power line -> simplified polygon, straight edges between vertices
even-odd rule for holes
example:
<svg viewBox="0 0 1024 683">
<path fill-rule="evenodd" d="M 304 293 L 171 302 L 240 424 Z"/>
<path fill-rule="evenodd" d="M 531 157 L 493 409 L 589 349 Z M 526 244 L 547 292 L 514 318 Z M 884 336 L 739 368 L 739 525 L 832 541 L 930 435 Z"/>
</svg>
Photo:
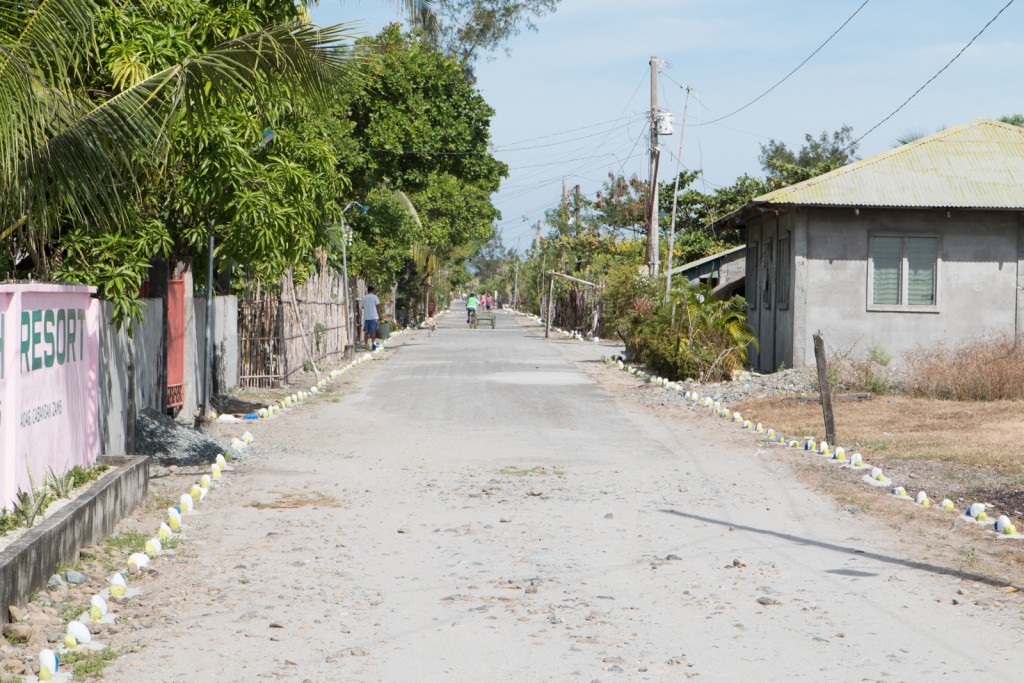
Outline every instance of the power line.
<svg viewBox="0 0 1024 683">
<path fill-rule="evenodd" d="M 576 128 L 570 129 L 536 137 L 519 140 L 508 143 L 508 145 L 516 145 L 566 134 L 610 124 L 617 124 L 621 118 L 621 114 L 618 118 L 598 123 Z"/>
<path fill-rule="evenodd" d="M 781 79 L 755 98 L 737 109 L 723 116 L 713 120 L 700 123 L 692 124 L 694 127 L 709 125 L 731 117 L 751 106 L 766 96 L 787 80 L 815 56 L 866 6 L 870 0 L 865 0 L 823 43 L 822 43 L 805 59 Z"/>
<path fill-rule="evenodd" d="M 640 133 L 635 140 L 631 149 L 628 155 L 623 159 L 617 172 L 616 171 L 616 176 L 621 175 L 624 168 L 626 162 L 632 157 L 635 150 L 640 141 L 644 137 L 644 133 L 648 130 L 647 126 L 641 129 Z"/>
<path fill-rule="evenodd" d="M 598 131 L 598 132 L 545 144 L 532 146 L 511 148 L 507 147 L 494 147 L 493 153 L 504 153 L 546 148 L 569 143 L 602 135 L 606 135 L 631 125 L 632 121 L 628 121 L 624 124 L 615 126 L 607 130 Z"/>
<path fill-rule="evenodd" d="M 890 119 L 903 108 L 957 60 L 1012 4 L 1016 0 L 1009 0 L 958 52 L 940 69 L 894 110 L 862 135 L 848 145 L 845 149 L 851 149 L 867 136 Z"/>
</svg>

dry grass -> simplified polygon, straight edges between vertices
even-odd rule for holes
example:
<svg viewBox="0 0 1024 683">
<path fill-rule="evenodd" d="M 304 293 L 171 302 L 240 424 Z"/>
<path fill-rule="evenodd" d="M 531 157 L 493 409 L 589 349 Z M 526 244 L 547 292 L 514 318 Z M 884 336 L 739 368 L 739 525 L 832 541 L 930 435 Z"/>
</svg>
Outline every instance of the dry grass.
<svg viewBox="0 0 1024 683">
<path fill-rule="evenodd" d="M 887 474 L 910 491 L 925 490 L 935 499 L 949 497 L 959 506 L 978 501 L 994 504 L 1001 512 L 1018 518 L 1024 515 L 1024 462 L 1018 448 L 1019 435 L 1024 433 L 1024 406 L 1016 402 L 955 402 L 931 399 L 896 397 L 876 397 L 869 401 L 835 404 L 836 426 L 839 445 L 861 452 L 866 461 L 884 468 Z M 775 399 L 741 402 L 735 407 L 749 418 L 788 436 L 795 437 L 812 435 L 820 438 L 824 431 L 820 404 Z"/>
<path fill-rule="evenodd" d="M 1024 400 L 1024 345 L 1011 335 L 976 339 L 951 349 L 941 345 L 934 347 L 921 347 L 905 356 L 904 389 L 908 395 L 965 401 Z"/>
<path fill-rule="evenodd" d="M 1016 444 L 1024 430 L 1024 404 L 1012 402 L 956 402 L 904 397 L 876 397 L 867 401 L 834 403 L 837 433 L 840 444 L 858 449 L 867 460 L 927 460 L 993 468 L 1014 476 L 1024 476 L 1024 463 Z M 821 436 L 824 431 L 821 407 L 818 403 L 781 400 L 774 398 L 738 403 L 735 407 L 751 420 L 758 421 L 788 436 Z"/>
<path fill-rule="evenodd" d="M 499 474 L 507 476 L 516 476 L 520 477 L 533 476 L 564 476 L 564 471 L 558 467 L 549 468 L 542 466 L 537 466 L 530 468 L 511 466 L 507 466 L 499 470 Z"/>
<path fill-rule="evenodd" d="M 258 509 L 295 509 L 314 506 L 321 507 L 342 507 L 341 502 L 334 498 L 318 492 L 290 492 L 279 496 L 276 501 L 264 502 L 259 501 L 250 504 L 250 507 Z"/>
</svg>

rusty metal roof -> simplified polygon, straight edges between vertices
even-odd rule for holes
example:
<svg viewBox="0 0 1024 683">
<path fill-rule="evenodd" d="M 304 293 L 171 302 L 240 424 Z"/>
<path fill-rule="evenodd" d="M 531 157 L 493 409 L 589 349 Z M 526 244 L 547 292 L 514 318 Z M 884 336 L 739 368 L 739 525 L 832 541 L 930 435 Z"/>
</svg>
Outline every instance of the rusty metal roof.
<svg viewBox="0 0 1024 683">
<path fill-rule="evenodd" d="M 853 163 L 822 175 L 755 198 L 751 204 L 879 207 L 1020 209 L 1024 209 L 1024 129 L 990 119 L 976 119 Z"/>
</svg>

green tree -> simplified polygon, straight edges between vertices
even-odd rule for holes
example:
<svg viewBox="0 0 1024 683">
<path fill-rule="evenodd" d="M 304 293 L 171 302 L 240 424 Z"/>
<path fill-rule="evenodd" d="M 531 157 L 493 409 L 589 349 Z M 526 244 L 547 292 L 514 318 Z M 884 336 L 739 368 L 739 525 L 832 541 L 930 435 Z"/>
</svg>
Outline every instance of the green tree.
<svg viewBox="0 0 1024 683">
<path fill-rule="evenodd" d="M 10 6 L 0 17 L 10 50 L 0 65 L 0 104 L 7 114 L 3 150 L 15 153 L 6 157 L 0 234 L 13 265 L 29 252 L 37 275 L 46 275 L 99 285 L 122 320 L 137 310 L 136 291 L 152 258 L 160 253 L 187 261 L 204 252 L 211 219 L 217 232 L 219 261 L 226 267 L 241 262 L 256 277 L 273 278 L 289 266 L 304 269 L 313 250 L 326 241 L 322 226 L 338 213 L 337 198 L 348 186 L 340 167 L 351 164 L 352 146 L 340 147 L 347 133 L 344 118 L 322 116 L 326 103 L 346 86 L 352 36 L 346 26 L 321 29 L 306 22 L 305 4 L 288 0 L 169 0 L 120 3 L 110 0 L 45 0 Z M 414 13 L 424 9 L 425 3 L 411 0 L 397 3 Z M 269 128 L 277 137 L 269 146 L 263 136 Z"/>
<path fill-rule="evenodd" d="M 507 52 L 507 42 L 523 30 L 537 31 L 534 20 L 555 11 L 560 0 L 434 0 L 431 4 L 431 9 L 436 19 L 436 33 L 432 41 L 442 52 L 456 57 L 470 69 L 480 55 L 503 49 Z"/>
<path fill-rule="evenodd" d="M 430 250 L 439 261 L 448 263 L 468 245 L 484 243 L 491 235 L 493 222 L 501 216 L 490 200 L 508 169 L 490 154 L 490 120 L 495 113 L 475 87 L 464 78 L 459 61 L 438 53 L 417 36 L 390 25 L 376 37 L 358 43 L 371 55 L 362 66 L 362 87 L 344 102 L 344 112 L 353 125 L 350 142 L 359 153 L 349 171 L 354 195 L 373 207 L 366 215 L 351 218 L 358 246 L 354 273 L 372 280 L 382 287 L 408 281 L 416 277 L 411 248 L 416 243 Z M 416 220 L 398 216 L 386 195 L 399 190 L 415 206 Z M 373 272 L 362 270 L 373 252 L 381 254 Z M 375 198 L 381 198 L 387 208 L 379 212 Z M 394 221 L 386 230 L 381 220 Z"/>
<path fill-rule="evenodd" d="M 1005 116 L 999 118 L 1000 121 L 1008 124 L 1020 127 L 1024 127 L 1024 114 L 1018 114 L 1014 114 Z"/>
<path fill-rule="evenodd" d="M 759 162 L 773 184 L 777 187 L 793 184 L 835 169 L 847 164 L 857 159 L 856 152 L 858 144 L 853 141 L 852 127 L 845 125 L 832 133 L 826 130 L 816 137 L 810 133 L 804 135 L 805 141 L 798 151 L 793 151 L 783 142 L 772 139 L 761 147 Z"/>
</svg>

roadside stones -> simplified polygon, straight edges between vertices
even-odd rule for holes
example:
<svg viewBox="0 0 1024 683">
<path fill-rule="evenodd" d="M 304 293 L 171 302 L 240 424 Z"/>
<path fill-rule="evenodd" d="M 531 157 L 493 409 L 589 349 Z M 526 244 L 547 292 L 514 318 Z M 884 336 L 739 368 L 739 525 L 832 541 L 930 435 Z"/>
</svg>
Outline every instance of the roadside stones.
<svg viewBox="0 0 1024 683">
<path fill-rule="evenodd" d="M 46 585 L 47 590 L 52 591 L 56 591 L 67 588 L 67 584 L 63 578 L 58 574 L 53 574 L 48 581 Z"/>
<path fill-rule="evenodd" d="M 28 611 L 15 605 L 8 606 L 12 622 L 21 622 L 26 620 L 30 617 Z"/>
<path fill-rule="evenodd" d="M 87 577 L 83 574 L 77 571 L 73 570 L 68 570 L 65 575 L 68 583 L 75 585 L 81 585 L 87 581 Z"/>
<path fill-rule="evenodd" d="M 2 631 L 4 636 L 9 640 L 13 642 L 26 642 L 31 639 L 33 633 L 33 629 L 31 625 L 26 623 L 9 623 L 4 625 Z"/>
</svg>

